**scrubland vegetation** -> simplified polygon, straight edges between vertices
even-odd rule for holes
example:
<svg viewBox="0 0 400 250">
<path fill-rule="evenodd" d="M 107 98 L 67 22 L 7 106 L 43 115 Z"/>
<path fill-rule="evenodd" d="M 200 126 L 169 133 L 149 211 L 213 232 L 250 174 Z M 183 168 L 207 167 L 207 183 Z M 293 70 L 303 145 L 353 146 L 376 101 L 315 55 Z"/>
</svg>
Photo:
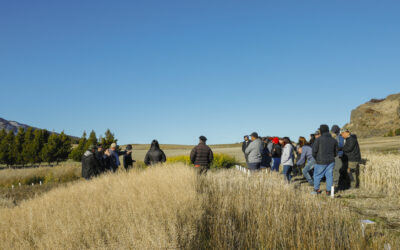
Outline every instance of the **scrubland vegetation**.
<svg viewBox="0 0 400 250">
<path fill-rule="evenodd" d="M 400 249 L 400 234 L 396 223 L 400 216 L 395 212 L 389 219 L 396 225 L 390 228 L 383 222 L 355 211 L 352 199 L 354 192 L 342 193 L 343 198 L 332 199 L 325 196 L 314 197 L 310 195 L 308 186 L 286 185 L 283 180 L 282 176 L 274 174 L 257 174 L 250 177 L 234 169 L 225 169 L 211 172 L 205 177 L 198 177 L 192 168 L 182 163 L 168 163 L 156 167 L 128 172 L 121 171 L 117 174 L 103 176 L 88 182 L 84 181 L 55 189 L 34 199 L 23 202 L 17 206 L 6 206 L 0 209 L 0 249 L 117 249 L 319 249 L 383 249 L 385 244 L 390 244 L 392 249 Z M 399 208 L 400 156 L 377 154 L 367 154 L 367 164 L 361 168 L 361 188 L 356 192 L 380 195 L 390 205 L 391 209 Z M 374 219 L 378 224 L 369 227 L 362 236 L 360 219 Z"/>
</svg>

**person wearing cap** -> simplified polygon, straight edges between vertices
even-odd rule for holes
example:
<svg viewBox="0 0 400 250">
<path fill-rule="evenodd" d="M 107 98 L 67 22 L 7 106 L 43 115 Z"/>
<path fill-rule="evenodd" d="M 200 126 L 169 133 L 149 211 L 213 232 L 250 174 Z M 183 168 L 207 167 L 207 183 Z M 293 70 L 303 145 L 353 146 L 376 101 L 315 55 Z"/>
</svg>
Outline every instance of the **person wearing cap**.
<svg viewBox="0 0 400 250">
<path fill-rule="evenodd" d="M 135 162 L 132 158 L 132 145 L 127 145 L 126 150 L 127 151 L 125 155 L 123 157 L 123 163 L 124 167 L 127 171 L 133 167 L 133 163 Z"/>
<path fill-rule="evenodd" d="M 248 159 L 246 154 L 245 153 L 246 148 L 248 147 L 251 142 L 249 139 L 249 137 L 247 134 L 245 137 L 244 135 L 244 140 L 242 144 L 242 152 L 244 153 L 246 161 L 246 163 L 248 163 Z"/>
<path fill-rule="evenodd" d="M 273 145 L 272 146 L 271 152 L 272 160 L 272 167 L 271 171 L 279 172 L 279 168 L 281 161 L 282 149 L 279 142 L 279 138 L 278 137 L 274 137 L 272 140 Z"/>
<path fill-rule="evenodd" d="M 161 149 L 157 140 L 153 140 L 151 144 L 151 146 L 145 157 L 144 162 L 146 166 L 154 165 L 166 162 L 166 157 L 165 153 Z"/>
<path fill-rule="evenodd" d="M 321 136 L 314 142 L 312 154 L 314 159 L 317 161 L 314 167 L 314 190 L 312 194 L 321 194 L 320 185 L 321 180 L 325 175 L 326 179 L 326 194 L 329 195 L 333 184 L 333 171 L 335 164 L 335 158 L 338 152 L 338 142 L 329 134 L 329 126 L 324 124 L 320 126 L 320 130 Z"/>
<path fill-rule="evenodd" d="M 247 155 L 248 159 L 248 169 L 251 171 L 256 171 L 260 169 L 261 163 L 262 161 L 263 143 L 256 132 L 254 132 L 250 135 L 252 141 L 248 147 L 246 148 L 245 153 Z"/>
<path fill-rule="evenodd" d="M 90 145 L 88 149 L 84 154 L 82 158 L 82 177 L 86 179 L 87 180 L 89 180 L 99 174 L 99 169 L 100 167 L 97 158 L 95 157 L 95 153 L 97 150 L 97 146 L 94 145 Z"/>
<path fill-rule="evenodd" d="M 338 144 L 338 153 L 336 157 L 335 158 L 335 166 L 333 170 L 333 184 L 335 188 L 335 190 L 339 191 L 339 190 L 343 189 L 342 185 L 344 178 L 345 180 L 346 171 L 343 171 L 343 167 L 344 165 L 342 160 L 343 154 L 342 147 L 343 149 L 344 143 L 344 138 L 341 136 L 340 131 L 340 127 L 337 125 L 333 125 L 331 129 L 331 133 L 333 138 L 337 140 Z"/>
<path fill-rule="evenodd" d="M 293 171 L 294 159 L 294 148 L 292 144 L 291 145 L 291 141 L 288 137 L 284 137 L 282 140 L 282 147 L 283 147 L 281 159 L 281 163 L 283 166 L 283 171 L 282 173 L 287 181 L 290 182 L 292 177 L 291 172 Z"/>
<path fill-rule="evenodd" d="M 190 158 L 192 165 L 193 163 L 199 175 L 206 174 L 210 168 L 211 163 L 212 164 L 214 157 L 213 152 L 210 147 L 206 144 L 207 138 L 204 136 L 200 136 L 199 139 L 199 144 L 195 147 L 192 150 L 190 154 Z"/>
<path fill-rule="evenodd" d="M 345 142 L 342 150 L 343 150 L 344 155 L 343 160 L 345 165 L 345 169 L 347 167 L 348 175 L 349 181 L 350 179 L 350 184 L 351 188 L 358 188 L 359 186 L 359 170 L 360 166 L 359 165 L 361 161 L 361 156 L 360 147 L 358 141 L 357 136 L 353 134 L 347 129 L 346 130 L 345 128 L 341 130 L 341 134 L 345 140 Z"/>
</svg>

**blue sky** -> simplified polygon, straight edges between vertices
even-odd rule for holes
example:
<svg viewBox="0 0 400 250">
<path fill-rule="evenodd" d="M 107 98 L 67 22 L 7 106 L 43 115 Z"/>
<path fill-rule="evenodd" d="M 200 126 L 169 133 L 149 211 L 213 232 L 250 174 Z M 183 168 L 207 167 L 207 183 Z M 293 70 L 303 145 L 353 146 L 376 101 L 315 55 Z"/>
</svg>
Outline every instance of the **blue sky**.
<svg viewBox="0 0 400 250">
<path fill-rule="evenodd" d="M 295 141 L 299 135 L 309 135 L 322 123 L 343 125 L 349 121 L 351 109 L 373 98 L 381 98 L 400 91 L 400 1 L 235 1 L 206 0 L 130 1 L 36 1 L 0 1 L 0 117 L 78 136 L 93 129 L 99 134 L 110 128 L 121 143 L 148 143 L 155 138 L 162 143 L 195 144 L 200 134 L 207 135 L 210 144 L 238 142 L 243 135 L 255 131 L 263 135 L 291 136 Z"/>
</svg>

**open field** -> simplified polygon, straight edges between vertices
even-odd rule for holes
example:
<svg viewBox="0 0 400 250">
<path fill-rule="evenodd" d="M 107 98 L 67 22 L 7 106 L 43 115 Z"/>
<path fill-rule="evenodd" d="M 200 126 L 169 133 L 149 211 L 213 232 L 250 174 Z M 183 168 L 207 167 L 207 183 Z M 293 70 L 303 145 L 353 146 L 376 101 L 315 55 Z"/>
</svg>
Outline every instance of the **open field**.
<svg viewBox="0 0 400 250">
<path fill-rule="evenodd" d="M 359 140 L 361 148 L 364 152 L 370 151 L 375 152 L 381 152 L 400 153 L 400 136 L 395 137 L 381 137 L 362 139 Z M 210 145 L 214 152 L 218 153 L 222 153 L 230 155 L 236 158 L 240 162 L 245 162 L 244 156 L 241 150 L 241 144 L 227 144 L 223 145 Z M 161 145 L 161 147 L 164 151 L 167 156 L 189 155 L 193 146 L 189 145 Z M 150 148 L 150 145 L 139 144 L 133 144 L 133 158 L 136 160 L 143 161 L 148 149 Z M 292 138 L 294 140 L 298 138 Z"/>
<path fill-rule="evenodd" d="M 393 249 L 400 249 L 400 158 L 400 137 L 387 138 L 373 138 L 360 141 L 366 163 L 361 168 L 361 189 L 341 192 L 334 200 L 324 196 L 316 197 L 309 195 L 311 188 L 300 178 L 296 177 L 291 185 L 285 184 L 281 175 L 265 174 L 248 177 L 235 170 L 223 170 L 212 172 L 204 179 L 197 179 L 191 168 L 180 164 L 165 165 L 145 170 L 135 170 L 128 173 L 121 169 L 116 175 L 106 175 L 89 182 L 80 179 L 80 164 L 68 162 L 56 167 L 45 167 L 25 169 L 0 169 L 0 230 L 5 233 L 0 235 L 0 249 L 18 248 L 23 249 L 45 248 L 54 249 L 94 248 L 99 249 L 132 248 L 138 249 L 173 248 L 200 249 L 264 248 L 273 249 L 382 249 L 385 243 L 390 243 Z M 240 145 L 212 146 L 215 152 L 228 154 L 244 162 Z M 190 153 L 192 146 L 167 145 L 163 147 L 168 157 Z M 377 223 L 368 227 L 366 237 L 361 237 L 360 219 L 371 219 Z M 140 160 L 147 151 L 147 145 L 134 145 L 134 158 Z M 37 185 L 41 180 L 43 185 Z M 32 181 L 37 184 L 31 186 Z"/>
<path fill-rule="evenodd" d="M 339 249 L 378 249 L 389 243 L 394 250 L 400 248 L 398 235 L 389 231 L 383 223 L 367 228 L 365 236 L 361 233 L 359 220 L 364 218 L 347 207 L 340 199 L 332 199 L 328 197 L 314 197 L 293 185 L 286 185 L 279 174 L 259 174 L 249 177 L 233 169 L 210 173 L 206 178 L 198 178 L 192 168 L 179 164 L 155 167 L 143 171 L 121 172 L 115 175 L 107 175 L 89 182 L 81 182 L 65 187 L 58 188 L 32 200 L 24 202 L 15 208 L 0 208 L 0 249 L 7 249 L 161 249 Z"/>
</svg>

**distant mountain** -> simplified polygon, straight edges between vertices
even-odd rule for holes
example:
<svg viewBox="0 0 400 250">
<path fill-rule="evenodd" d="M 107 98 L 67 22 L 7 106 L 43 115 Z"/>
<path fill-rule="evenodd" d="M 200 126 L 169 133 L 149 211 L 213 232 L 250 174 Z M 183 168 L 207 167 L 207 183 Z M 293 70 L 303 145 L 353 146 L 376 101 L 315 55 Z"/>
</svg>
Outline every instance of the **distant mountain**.
<svg viewBox="0 0 400 250">
<path fill-rule="evenodd" d="M 34 129 L 38 129 L 38 128 L 24 124 L 15 121 L 11 121 L 1 118 L 0 119 L 0 130 L 5 129 L 7 132 L 12 131 L 15 133 L 17 133 L 18 129 L 22 127 L 23 128 L 26 130 L 26 129 L 30 127 Z M 71 136 L 69 135 L 70 138 L 75 141 L 75 140 L 79 140 L 79 138 L 74 136 Z M 48 131 L 52 133 L 54 132 Z"/>
<path fill-rule="evenodd" d="M 345 126 L 360 137 L 366 137 L 383 136 L 388 135 L 394 131 L 400 129 L 400 93 L 391 95 L 383 99 L 373 99 L 366 103 L 361 105 L 352 111 L 351 115 L 351 119 L 350 123 Z"/>
<path fill-rule="evenodd" d="M 4 129 L 8 132 L 12 130 L 13 131 L 16 133 L 20 127 L 26 129 L 30 127 L 31 127 L 35 129 L 38 129 L 31 126 L 24 124 L 19 123 L 15 121 L 9 121 L 2 118 L 0 118 L 0 130 Z"/>
</svg>

